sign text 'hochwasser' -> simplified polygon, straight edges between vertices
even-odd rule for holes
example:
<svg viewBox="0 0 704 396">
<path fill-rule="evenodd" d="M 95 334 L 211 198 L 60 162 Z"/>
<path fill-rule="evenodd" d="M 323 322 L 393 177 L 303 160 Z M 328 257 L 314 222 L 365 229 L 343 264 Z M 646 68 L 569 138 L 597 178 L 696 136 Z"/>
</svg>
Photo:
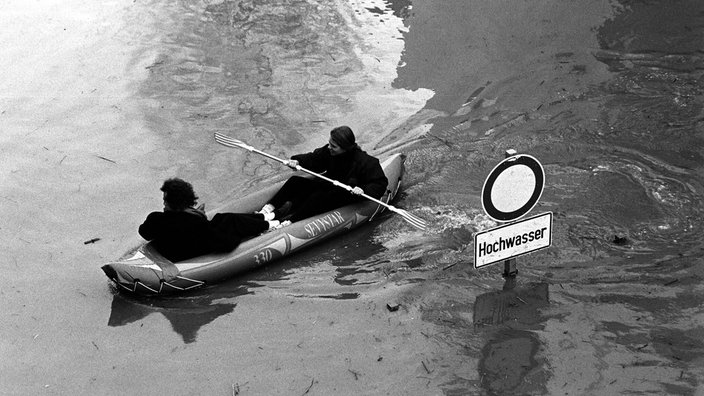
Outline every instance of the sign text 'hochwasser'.
<svg viewBox="0 0 704 396">
<path fill-rule="evenodd" d="M 552 213 L 548 212 L 518 222 L 491 229 L 475 234 L 475 248 L 474 267 L 478 268 L 482 266 L 505 260 L 527 253 L 551 246 L 552 234 Z"/>
</svg>

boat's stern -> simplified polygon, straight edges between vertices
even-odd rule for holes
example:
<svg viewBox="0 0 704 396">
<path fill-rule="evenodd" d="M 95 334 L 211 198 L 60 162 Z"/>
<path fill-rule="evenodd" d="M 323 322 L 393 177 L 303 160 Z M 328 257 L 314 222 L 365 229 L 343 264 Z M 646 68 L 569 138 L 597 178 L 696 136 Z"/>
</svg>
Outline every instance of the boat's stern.
<svg viewBox="0 0 704 396">
<path fill-rule="evenodd" d="M 105 264 L 101 268 L 108 278 L 121 290 L 143 295 L 169 294 L 170 293 L 184 291 L 202 286 L 204 282 L 193 280 L 180 276 L 176 267 L 172 264 L 168 267 L 164 268 L 164 264 L 160 265 L 140 249 L 131 256 L 123 260 Z"/>
</svg>

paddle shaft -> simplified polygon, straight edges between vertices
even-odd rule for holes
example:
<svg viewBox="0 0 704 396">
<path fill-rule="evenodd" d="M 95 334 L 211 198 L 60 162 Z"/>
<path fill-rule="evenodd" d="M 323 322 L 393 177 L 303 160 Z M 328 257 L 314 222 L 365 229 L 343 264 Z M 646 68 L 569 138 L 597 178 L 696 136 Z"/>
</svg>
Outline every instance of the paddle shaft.
<svg viewBox="0 0 704 396">
<path fill-rule="evenodd" d="M 363 193 L 357 195 L 376 203 L 400 215 L 409 223 L 415 227 L 423 231 L 427 230 L 427 225 L 424 220 L 409 213 L 402 209 L 397 208 L 384 202 Z M 242 148 L 282 163 L 288 165 L 289 162 L 250 146 L 239 140 L 231 138 L 216 132 L 215 137 L 216 141 L 226 146 Z M 329 182 L 354 194 L 355 189 L 351 187 L 332 179 L 304 168 L 297 164 L 295 169 L 302 171 L 311 175 Z"/>
<path fill-rule="evenodd" d="M 320 178 L 346 190 L 351 192 L 353 188 L 336 180 L 330 178 L 302 167 L 300 165 L 296 165 L 296 170 L 302 171 L 313 176 Z M 246 144 L 240 142 L 238 145 L 247 150 L 264 156 L 282 163 L 286 165 L 288 161 L 277 157 L 268 153 L 264 152 Z M 358 195 L 365 198 L 396 212 L 398 209 L 364 193 Z"/>
</svg>

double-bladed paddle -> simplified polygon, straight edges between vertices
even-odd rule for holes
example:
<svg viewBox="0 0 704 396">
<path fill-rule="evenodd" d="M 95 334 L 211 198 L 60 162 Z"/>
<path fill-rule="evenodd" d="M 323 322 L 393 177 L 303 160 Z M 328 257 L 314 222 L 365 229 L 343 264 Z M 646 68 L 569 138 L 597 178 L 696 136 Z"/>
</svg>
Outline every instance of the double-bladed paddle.
<svg viewBox="0 0 704 396">
<path fill-rule="evenodd" d="M 240 148 L 253 152 L 287 165 L 288 161 L 259 150 L 241 141 L 219 133 L 215 133 L 215 140 L 219 143 L 227 147 Z M 397 208 L 384 202 L 363 193 L 359 195 L 378 204 L 383 206 L 400 215 L 409 223 L 413 226 L 421 230 L 426 230 L 427 226 L 426 221 L 402 209 Z M 295 165 L 297 170 L 302 171 L 311 175 L 329 182 L 350 192 L 354 188 L 345 184 L 304 168 L 299 165 Z"/>
</svg>

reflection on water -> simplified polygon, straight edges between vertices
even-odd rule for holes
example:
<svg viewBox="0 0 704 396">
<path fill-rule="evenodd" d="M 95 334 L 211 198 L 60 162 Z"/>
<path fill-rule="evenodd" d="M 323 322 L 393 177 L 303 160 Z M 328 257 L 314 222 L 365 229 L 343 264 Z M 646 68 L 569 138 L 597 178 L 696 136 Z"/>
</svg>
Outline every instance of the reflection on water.
<svg viewBox="0 0 704 396">
<path fill-rule="evenodd" d="M 108 326 L 115 327 L 122 326 L 139 321 L 151 314 L 160 313 L 170 322 L 174 331 L 182 337 L 185 344 L 196 342 L 198 332 L 200 328 L 221 316 L 231 313 L 237 305 L 236 303 L 216 303 L 212 302 L 223 297 L 220 293 L 213 293 L 209 291 L 180 297 L 146 298 L 133 297 L 120 293 L 114 293 L 110 316 L 108 320 Z M 231 298 L 242 295 L 253 293 L 246 287 L 242 286 L 226 294 Z"/>
<path fill-rule="evenodd" d="M 372 251 L 381 250 L 381 246 L 367 245 L 374 226 L 357 229 L 332 241 L 333 245 L 322 243 L 264 267 L 223 282 L 177 296 L 147 297 L 132 296 L 115 291 L 108 323 L 110 327 L 118 327 L 139 321 L 152 314 L 162 314 L 171 324 L 174 331 L 182 337 L 184 343 L 195 343 L 199 329 L 222 316 L 232 313 L 237 306 L 238 297 L 246 295 L 256 295 L 258 289 L 266 287 L 283 290 L 288 298 L 351 300 L 359 298 L 362 293 L 366 291 L 365 285 L 348 276 L 359 271 L 348 259 L 358 257 L 367 257 Z"/>
</svg>

